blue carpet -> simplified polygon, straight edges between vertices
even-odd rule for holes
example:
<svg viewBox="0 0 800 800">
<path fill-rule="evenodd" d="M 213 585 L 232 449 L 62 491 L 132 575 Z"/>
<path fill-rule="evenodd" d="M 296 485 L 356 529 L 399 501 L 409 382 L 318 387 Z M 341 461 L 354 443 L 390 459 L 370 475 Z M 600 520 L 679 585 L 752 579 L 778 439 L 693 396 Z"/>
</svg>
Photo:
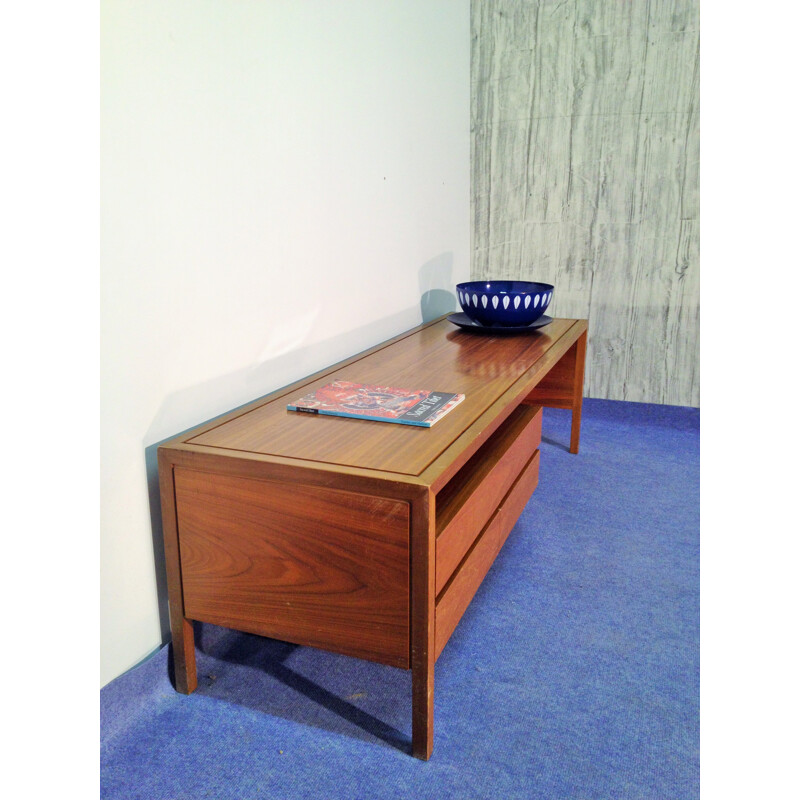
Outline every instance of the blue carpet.
<svg viewBox="0 0 800 800">
<path fill-rule="evenodd" d="M 169 682 L 167 648 L 101 690 L 101 796 L 105 798 L 169 800 L 204 798 L 403 798 L 625 800 L 688 800 L 699 797 L 699 409 L 585 400 L 580 455 L 568 454 L 569 412 L 545 409 L 539 487 L 436 665 L 434 754 L 427 764 L 410 757 L 410 672 L 204 625 L 197 627 L 199 688 L 190 696 L 177 695 Z"/>
</svg>

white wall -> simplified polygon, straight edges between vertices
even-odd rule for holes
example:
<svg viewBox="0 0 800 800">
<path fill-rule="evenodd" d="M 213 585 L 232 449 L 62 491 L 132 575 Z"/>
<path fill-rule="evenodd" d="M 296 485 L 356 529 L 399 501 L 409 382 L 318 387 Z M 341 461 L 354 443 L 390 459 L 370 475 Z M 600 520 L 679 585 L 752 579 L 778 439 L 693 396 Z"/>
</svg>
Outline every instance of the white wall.
<svg viewBox="0 0 800 800">
<path fill-rule="evenodd" d="M 236 0 L 106 0 L 102 7 L 101 54 L 101 321 L 101 686 L 161 646 L 167 620 L 154 462 L 155 443 L 421 322 L 421 298 L 439 298 L 469 276 L 469 0 Z"/>
</svg>

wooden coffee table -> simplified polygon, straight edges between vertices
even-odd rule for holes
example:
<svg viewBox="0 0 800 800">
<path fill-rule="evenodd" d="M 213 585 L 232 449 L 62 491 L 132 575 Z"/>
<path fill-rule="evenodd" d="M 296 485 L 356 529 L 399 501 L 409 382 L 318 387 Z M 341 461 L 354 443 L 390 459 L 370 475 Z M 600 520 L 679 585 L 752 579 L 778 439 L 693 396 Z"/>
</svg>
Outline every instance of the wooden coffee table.
<svg viewBox="0 0 800 800">
<path fill-rule="evenodd" d="M 572 409 L 571 453 L 578 452 L 587 327 L 586 320 L 557 319 L 534 333 L 491 335 L 462 330 L 443 318 L 417 328 L 190 431 L 159 447 L 158 453 L 176 688 L 188 695 L 197 685 L 192 621 L 197 620 L 412 670 L 412 752 L 426 760 L 432 753 L 434 664 L 538 483 L 541 405 Z M 287 412 L 286 403 L 335 379 L 466 394 L 465 400 L 431 428 Z"/>
</svg>

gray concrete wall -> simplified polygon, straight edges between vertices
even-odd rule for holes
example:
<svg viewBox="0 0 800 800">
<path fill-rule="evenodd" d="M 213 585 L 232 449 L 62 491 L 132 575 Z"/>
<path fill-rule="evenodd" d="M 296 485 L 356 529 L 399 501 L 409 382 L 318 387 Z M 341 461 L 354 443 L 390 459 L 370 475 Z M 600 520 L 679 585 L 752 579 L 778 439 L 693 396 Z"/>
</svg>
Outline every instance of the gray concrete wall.
<svg viewBox="0 0 800 800">
<path fill-rule="evenodd" d="M 551 282 L 555 287 L 552 315 L 590 318 L 585 394 L 591 397 L 699 406 L 699 8 L 696 0 L 472 0 L 472 278 L 515 278 Z"/>
</svg>

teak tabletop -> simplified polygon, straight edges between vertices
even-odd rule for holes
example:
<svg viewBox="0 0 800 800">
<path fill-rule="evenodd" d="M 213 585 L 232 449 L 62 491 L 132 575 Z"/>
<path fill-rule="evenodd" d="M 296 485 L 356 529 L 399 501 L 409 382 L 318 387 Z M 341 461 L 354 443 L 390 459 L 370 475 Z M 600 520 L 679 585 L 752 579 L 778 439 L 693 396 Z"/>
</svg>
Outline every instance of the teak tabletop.
<svg viewBox="0 0 800 800">
<path fill-rule="evenodd" d="M 433 665 L 538 481 L 541 405 L 572 409 L 571 453 L 578 450 L 587 321 L 560 318 L 534 332 L 492 335 L 462 330 L 443 318 L 417 328 L 176 437 L 158 448 L 176 685 L 185 694 L 196 688 L 192 619 L 412 668 L 413 753 L 427 759 L 433 747 Z M 287 411 L 286 404 L 334 380 L 465 394 L 465 400 L 430 428 Z"/>
<path fill-rule="evenodd" d="M 535 334 L 489 336 L 462 331 L 443 319 L 413 330 L 320 373 L 293 384 L 223 418 L 170 442 L 169 446 L 187 444 L 217 452 L 234 452 L 241 458 L 287 459 L 310 462 L 320 466 L 336 466 L 418 477 L 462 437 L 475 438 L 478 432 L 469 430 L 511 389 L 531 383 L 531 367 L 548 368 L 548 353 L 555 344 L 571 337 L 564 334 L 585 330 L 585 321 L 558 319 Z M 368 420 L 336 419 L 287 411 L 287 403 L 336 379 L 411 389 L 426 389 L 465 394 L 464 402 L 429 429 L 409 427 Z"/>
</svg>

